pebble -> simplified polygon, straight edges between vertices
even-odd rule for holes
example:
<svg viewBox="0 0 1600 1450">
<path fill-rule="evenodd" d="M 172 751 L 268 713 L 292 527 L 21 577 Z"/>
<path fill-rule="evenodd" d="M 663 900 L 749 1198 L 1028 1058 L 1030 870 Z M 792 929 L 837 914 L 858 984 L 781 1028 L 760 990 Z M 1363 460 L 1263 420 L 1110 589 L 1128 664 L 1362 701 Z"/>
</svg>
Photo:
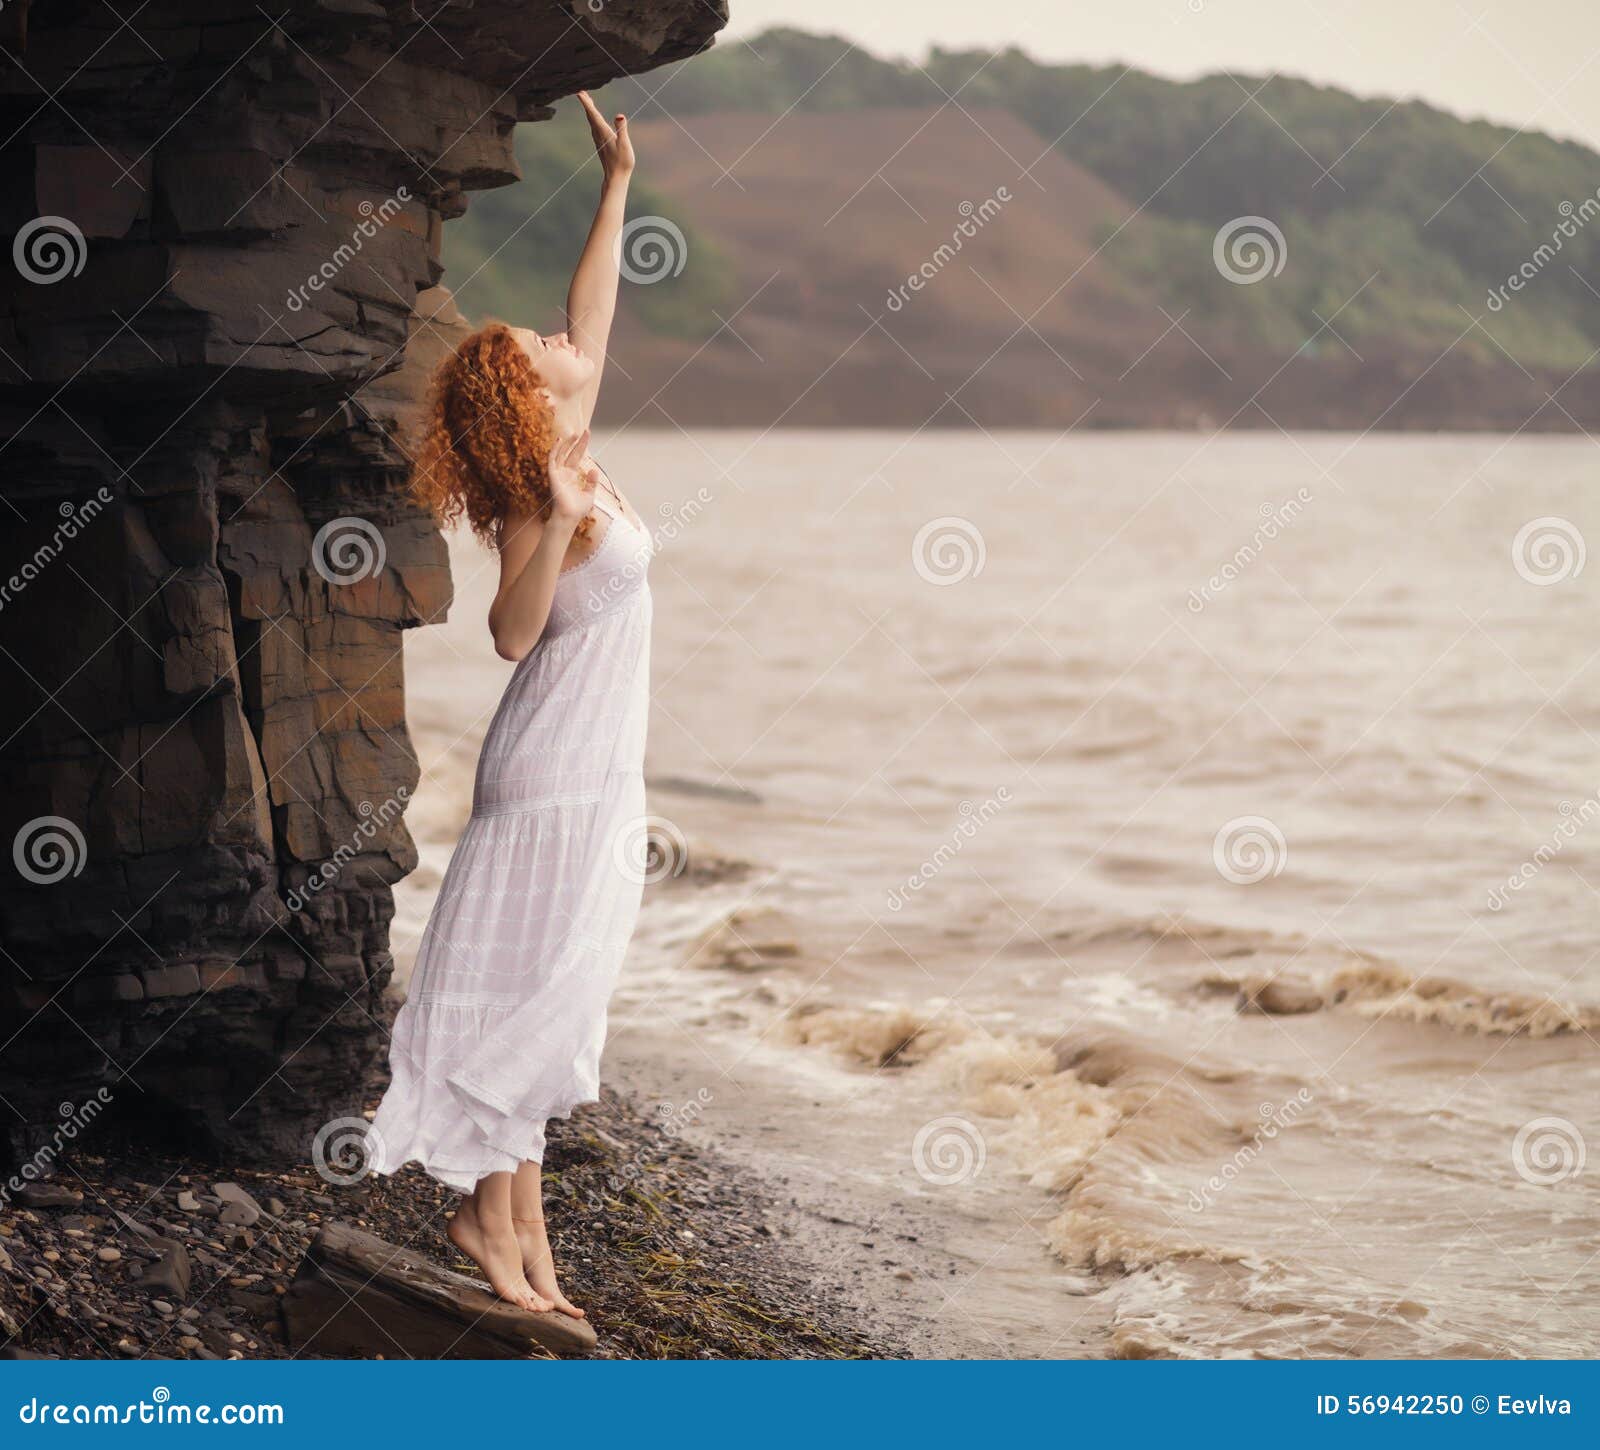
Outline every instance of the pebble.
<svg viewBox="0 0 1600 1450">
<path fill-rule="evenodd" d="M 97 1250 L 97 1256 L 101 1261 L 109 1263 L 119 1261 L 122 1257 L 121 1251 L 114 1247 L 108 1245 Z"/>
<path fill-rule="evenodd" d="M 128 1178 L 84 1196 L 104 1212 L 85 1214 L 82 1209 L 19 1216 L 17 1224 L 0 1223 L 0 1244 L 21 1246 L 18 1284 L 67 1319 L 47 1332 L 69 1345 L 90 1340 L 115 1357 L 167 1352 L 193 1360 L 282 1355 L 286 1341 L 276 1307 L 304 1252 L 304 1238 L 323 1218 L 369 1222 L 380 1237 L 395 1218 L 385 1194 L 333 1195 L 317 1177 L 264 1177 L 256 1181 L 263 1194 L 273 1183 L 296 1196 L 289 1207 L 276 1195 L 256 1201 L 237 1184 L 213 1184 L 199 1173 L 168 1178 L 163 1171 L 138 1202 L 127 1191 Z M 754 1235 L 754 1245 L 783 1233 L 778 1227 L 748 1221 L 731 1228 L 713 1216 L 712 1221 L 664 1226 L 654 1241 L 663 1247 L 679 1239 L 675 1262 L 690 1262 L 717 1245 Z M 208 1303 L 188 1306 L 171 1285 L 140 1282 L 168 1255 L 191 1255 L 199 1287 L 224 1286 Z M 551 1183 L 552 1197 L 562 1199 L 569 1220 L 606 1219 L 605 1193 L 583 1191 L 581 1174 L 577 1190 Z M 29 1289 L 24 1280 L 41 1262 L 52 1262 L 61 1276 Z M 688 1203 L 723 1208 L 716 1194 L 703 1194 L 692 1180 L 685 1186 Z M 254 1207 L 263 1220 L 251 1228 L 225 1219 L 250 1215 L 228 1211 L 230 1204 Z M 609 1262 L 592 1242 L 574 1256 L 587 1266 Z M 95 1267 L 126 1259 L 130 1268 L 109 1273 Z M 437 1210 L 447 1202 L 442 1192 L 430 1200 Z M 96 1326 L 91 1336 L 65 1326 Z M 148 1233 L 141 1237 L 131 1215 L 137 1215 Z M 319 1205 L 329 1212 L 306 1214 L 311 1205 Z M 120 1246 L 109 1255 L 99 1251 L 114 1242 Z M 127 1321 L 105 1311 L 124 1309 Z"/>
<path fill-rule="evenodd" d="M 253 1222 L 261 1216 L 263 1212 L 258 1202 L 244 1189 L 235 1182 L 213 1184 L 213 1191 L 224 1206 L 232 1204 L 248 1210 L 250 1215 L 249 1222 Z M 234 1222 L 239 1221 L 223 1218 L 224 1222 Z"/>
<path fill-rule="evenodd" d="M 22 1207 L 31 1209 L 65 1207 L 73 1207 L 83 1204 L 83 1194 L 79 1191 L 56 1183 L 25 1183 L 16 1192 L 16 1202 Z"/>
</svg>

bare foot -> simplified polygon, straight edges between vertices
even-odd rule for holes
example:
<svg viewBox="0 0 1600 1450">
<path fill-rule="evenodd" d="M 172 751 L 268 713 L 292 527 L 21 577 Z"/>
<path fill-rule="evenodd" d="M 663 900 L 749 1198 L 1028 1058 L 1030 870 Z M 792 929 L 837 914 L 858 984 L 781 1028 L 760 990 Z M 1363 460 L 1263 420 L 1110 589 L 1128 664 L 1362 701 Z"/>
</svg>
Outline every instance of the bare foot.
<svg viewBox="0 0 1600 1450">
<path fill-rule="evenodd" d="M 525 1274 L 534 1291 L 551 1302 L 557 1310 L 574 1318 L 584 1318 L 586 1312 L 566 1299 L 558 1286 L 553 1259 L 543 1218 L 531 1219 L 514 1217 L 513 1224 Z"/>
<path fill-rule="evenodd" d="M 550 1299 L 534 1291 L 524 1274 L 519 1243 L 514 1233 L 489 1234 L 479 1221 L 471 1199 L 464 1199 L 447 1227 L 447 1235 L 452 1243 L 481 1267 L 496 1295 L 518 1307 L 533 1311 L 548 1311 L 553 1307 Z"/>
</svg>

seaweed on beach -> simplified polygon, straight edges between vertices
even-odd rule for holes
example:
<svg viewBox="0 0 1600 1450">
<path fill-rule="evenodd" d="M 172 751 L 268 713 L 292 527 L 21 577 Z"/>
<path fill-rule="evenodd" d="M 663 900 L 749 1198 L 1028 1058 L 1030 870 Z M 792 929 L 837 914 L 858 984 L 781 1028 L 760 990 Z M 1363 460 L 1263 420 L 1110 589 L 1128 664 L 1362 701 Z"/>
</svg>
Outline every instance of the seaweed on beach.
<svg viewBox="0 0 1600 1450">
<path fill-rule="evenodd" d="M 299 1357 L 285 1339 L 280 1304 L 312 1239 L 326 1222 L 345 1222 L 455 1270 L 476 1274 L 444 1235 L 458 1196 L 413 1167 L 391 1178 L 367 1177 L 345 1186 L 329 1183 L 308 1166 L 262 1172 L 103 1140 L 63 1160 L 50 1182 L 31 1184 L 0 1212 L 0 1338 L 9 1357 L 270 1359 Z M 768 1221 L 772 1209 L 755 1185 L 663 1133 L 623 1099 L 608 1092 L 603 1102 L 551 1127 L 545 1178 L 548 1220 L 563 1288 L 587 1313 L 599 1337 L 598 1358 L 854 1358 L 898 1355 L 860 1330 L 847 1309 L 826 1298 Z M 380 1326 L 374 1324 L 371 1357 L 394 1357 Z"/>
</svg>

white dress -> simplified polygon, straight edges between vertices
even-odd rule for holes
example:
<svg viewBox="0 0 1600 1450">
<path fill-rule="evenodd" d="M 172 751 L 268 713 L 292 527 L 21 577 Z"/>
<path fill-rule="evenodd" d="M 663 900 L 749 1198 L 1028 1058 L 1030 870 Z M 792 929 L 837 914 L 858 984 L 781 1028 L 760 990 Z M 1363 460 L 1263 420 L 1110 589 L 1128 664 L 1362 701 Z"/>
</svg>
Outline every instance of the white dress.
<svg viewBox="0 0 1600 1450">
<path fill-rule="evenodd" d="M 642 892 L 646 825 L 642 769 L 647 719 L 651 599 L 646 576 L 652 541 L 622 510 L 612 511 L 596 497 L 605 531 L 591 556 L 559 575 L 546 631 L 514 671 L 486 735 L 476 777 L 472 814 L 452 857 L 421 943 L 409 993 L 396 1021 L 390 1052 L 392 1080 L 369 1133 L 369 1166 L 389 1174 L 413 1159 L 444 1184 L 469 1192 L 484 1175 L 543 1158 L 546 1121 L 597 1099 L 608 1002 L 635 923 Z"/>
</svg>

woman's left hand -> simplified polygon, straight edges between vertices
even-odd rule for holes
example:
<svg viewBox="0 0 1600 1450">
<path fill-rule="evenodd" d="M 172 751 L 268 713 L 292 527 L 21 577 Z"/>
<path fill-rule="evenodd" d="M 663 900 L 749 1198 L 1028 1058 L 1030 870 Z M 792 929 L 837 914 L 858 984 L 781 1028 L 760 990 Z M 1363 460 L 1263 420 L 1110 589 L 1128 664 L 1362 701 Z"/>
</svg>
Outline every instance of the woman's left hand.
<svg viewBox="0 0 1600 1450">
<path fill-rule="evenodd" d="M 590 433 L 586 427 L 581 433 L 560 438 L 551 450 L 546 465 L 547 485 L 550 497 L 551 514 L 553 518 L 575 526 L 590 512 L 599 476 L 595 466 L 586 459 Z"/>
<path fill-rule="evenodd" d="M 635 158 L 626 116 L 619 112 L 613 125 L 601 114 L 587 91 L 578 91 L 577 97 L 583 106 L 606 181 L 626 178 L 634 171 Z"/>
</svg>

